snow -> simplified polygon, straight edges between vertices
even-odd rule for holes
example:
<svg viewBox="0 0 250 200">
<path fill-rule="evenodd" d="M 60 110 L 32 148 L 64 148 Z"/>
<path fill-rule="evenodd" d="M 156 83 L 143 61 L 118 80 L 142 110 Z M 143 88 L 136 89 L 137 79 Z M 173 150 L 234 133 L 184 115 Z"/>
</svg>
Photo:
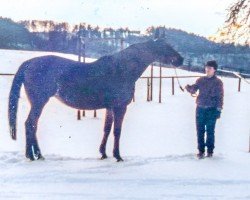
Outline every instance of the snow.
<svg viewBox="0 0 250 200">
<path fill-rule="evenodd" d="M 8 95 L 13 76 L 0 76 L 0 83 L 1 100 L 0 109 L 1 120 L 0 131 L 0 199 L 143 199 L 250 199 L 250 154 L 248 153 L 250 128 L 249 124 L 250 114 L 250 86 L 242 81 L 241 93 L 237 92 L 237 79 L 231 78 L 222 78 L 225 88 L 225 103 L 221 118 L 217 123 L 216 132 L 216 146 L 214 158 L 199 160 L 195 159 L 196 148 L 195 115 L 195 99 L 188 94 L 179 90 L 176 82 L 176 95 L 171 95 L 171 79 L 163 79 L 163 86 L 162 103 L 158 104 L 158 89 L 159 81 L 154 81 L 154 102 L 146 102 L 146 79 L 140 79 L 136 85 L 135 101 L 129 105 L 124 121 L 121 139 L 121 154 L 125 161 L 118 164 L 112 156 L 113 136 L 110 136 L 107 147 L 107 152 L 110 157 L 106 160 L 99 160 L 100 156 L 98 150 L 102 137 L 104 110 L 97 110 L 97 118 L 93 118 L 93 111 L 86 111 L 87 116 L 80 121 L 76 121 L 76 110 L 66 106 L 52 97 L 46 106 L 40 119 L 37 136 L 45 160 L 32 162 L 26 160 L 24 154 L 25 146 L 24 123 L 29 110 L 29 104 L 23 89 L 19 103 L 17 141 L 11 141 L 8 130 L 7 113 Z M 29 58 L 43 55 L 56 54 L 49 52 L 36 52 L 5 50 L 0 50 L 0 73 L 15 73 L 22 62 Z M 195 83 L 196 78 L 180 79 L 182 85 Z M 175 75 L 173 69 L 163 69 L 163 75 Z M 177 70 L 178 75 L 198 75 L 195 73 Z M 55 53 L 58 55 L 77 60 L 77 56 Z M 154 74 L 158 75 L 159 67 L 154 67 Z M 149 67 L 144 75 L 148 75 L 150 71 Z"/>
</svg>

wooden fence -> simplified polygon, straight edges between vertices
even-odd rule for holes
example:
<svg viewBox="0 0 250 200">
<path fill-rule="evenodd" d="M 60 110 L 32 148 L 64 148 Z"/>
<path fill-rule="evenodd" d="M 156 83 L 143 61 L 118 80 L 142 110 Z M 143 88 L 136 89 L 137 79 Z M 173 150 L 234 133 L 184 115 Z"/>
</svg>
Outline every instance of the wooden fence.
<svg viewBox="0 0 250 200">
<path fill-rule="evenodd" d="M 187 76 L 189 75 L 181 76 L 162 76 L 162 70 L 160 66 L 160 71 L 159 76 L 154 76 L 153 67 L 152 65 L 151 70 L 151 75 L 149 76 L 143 76 L 139 78 L 142 79 L 146 79 L 147 81 L 147 97 L 146 101 L 148 101 L 148 102 L 153 100 L 154 86 L 153 88 L 154 83 L 154 79 L 159 80 L 159 87 L 158 92 L 159 90 L 158 98 L 158 102 L 161 103 L 162 103 L 162 79 L 171 79 L 171 91 L 172 95 L 175 95 L 176 85 L 177 84 L 175 80 L 177 79 L 190 78 L 198 78 L 203 76 L 201 75 L 193 75 Z M 247 83 L 250 84 L 248 80 L 244 78 L 239 74 L 238 75 L 234 73 L 233 73 L 237 78 L 238 84 L 237 91 L 240 92 L 241 90 L 242 80 Z M 80 111 L 78 111 L 77 118 L 79 121 L 81 118 L 81 117 Z M 97 117 L 97 113 L 95 109 L 94 113 L 94 117 Z M 135 97 L 133 97 L 133 102 L 135 102 Z M 82 112 L 84 113 L 82 116 L 86 116 L 85 115 L 85 111 Z M 250 75 L 248 75 L 249 76 L 250 78 Z"/>
<path fill-rule="evenodd" d="M 160 67 L 160 71 L 159 76 L 154 76 L 153 65 L 151 65 L 151 69 L 150 72 L 151 72 L 150 76 L 143 76 L 139 78 L 142 79 L 146 79 L 147 81 L 147 94 L 146 101 L 148 101 L 148 102 L 153 100 L 154 86 L 153 88 L 154 83 L 154 79 L 158 80 L 159 82 L 159 86 L 158 93 L 159 91 L 158 98 L 158 102 L 161 103 L 162 103 L 162 80 L 165 79 L 171 79 L 171 91 L 172 95 L 175 95 L 176 85 L 176 79 L 191 78 L 198 78 L 203 76 L 194 75 L 186 76 L 188 75 L 182 76 L 162 76 L 162 67 Z M 241 91 L 242 81 L 243 81 L 248 84 L 250 84 L 249 80 L 243 77 L 244 76 L 250 77 L 250 75 L 248 74 L 242 74 L 234 72 L 222 70 L 219 70 L 225 73 L 231 73 L 236 77 L 238 81 L 238 85 L 237 90 L 239 92 Z M 83 110 L 78 110 L 77 113 L 77 119 L 79 120 L 82 118 L 80 117 L 85 117 L 85 111 Z M 13 76 L 16 74 L 12 73 L 0 73 L 0 76 Z M 97 112 L 95 109 L 94 112 L 93 116 L 96 117 L 97 117 Z M 135 102 L 135 97 L 133 97 L 133 102 Z"/>
</svg>

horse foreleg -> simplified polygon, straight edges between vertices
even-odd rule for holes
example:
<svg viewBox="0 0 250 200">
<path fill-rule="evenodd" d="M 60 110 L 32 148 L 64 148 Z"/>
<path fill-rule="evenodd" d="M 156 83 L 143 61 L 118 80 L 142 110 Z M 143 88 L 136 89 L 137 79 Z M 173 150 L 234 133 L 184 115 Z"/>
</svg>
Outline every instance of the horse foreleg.
<svg viewBox="0 0 250 200">
<path fill-rule="evenodd" d="M 41 153 L 37 140 L 36 135 L 38 120 L 42 112 L 42 110 L 45 104 L 43 105 L 38 105 L 32 106 L 28 117 L 25 123 L 26 131 L 26 157 L 31 160 L 40 159 L 44 159 Z"/>
<path fill-rule="evenodd" d="M 117 160 L 117 162 L 122 161 L 124 161 L 123 160 L 120 155 L 119 146 L 120 136 L 122 127 L 122 123 L 126 112 L 127 106 L 123 106 L 123 107 L 114 108 L 113 110 L 114 114 L 114 144 L 113 155 Z"/>
<path fill-rule="evenodd" d="M 99 150 L 102 155 L 101 159 L 105 159 L 107 158 L 106 151 L 106 145 L 108 138 L 109 135 L 112 127 L 113 121 L 113 111 L 111 109 L 107 109 L 106 112 L 104 128 L 104 134 L 101 145 L 100 146 Z"/>
</svg>

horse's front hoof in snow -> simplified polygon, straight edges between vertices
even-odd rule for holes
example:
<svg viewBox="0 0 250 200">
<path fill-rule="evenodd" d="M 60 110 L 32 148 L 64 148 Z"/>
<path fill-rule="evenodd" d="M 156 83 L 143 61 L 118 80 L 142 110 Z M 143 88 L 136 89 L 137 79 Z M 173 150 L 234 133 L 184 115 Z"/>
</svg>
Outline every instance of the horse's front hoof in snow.
<svg viewBox="0 0 250 200">
<path fill-rule="evenodd" d="M 30 161 L 34 161 L 36 159 L 32 156 L 28 156 L 26 155 L 27 160 Z"/>
<path fill-rule="evenodd" d="M 103 160 L 108 158 L 109 157 L 105 154 L 104 153 L 100 159 Z"/>
<path fill-rule="evenodd" d="M 34 161 L 35 159 L 35 158 L 31 150 L 29 149 L 27 149 L 26 152 L 26 158 L 31 161 Z"/>
<path fill-rule="evenodd" d="M 40 154 L 39 156 L 38 154 L 37 160 L 41 160 L 42 161 L 46 159 Z"/>
<path fill-rule="evenodd" d="M 13 140 L 16 140 L 16 128 L 12 126 L 10 128 L 10 135 Z"/>
<path fill-rule="evenodd" d="M 36 154 L 35 152 L 34 154 L 31 148 L 27 148 L 26 153 L 26 158 L 30 160 L 30 161 L 41 160 L 45 160 L 45 159 L 42 155 L 40 151 L 37 150 Z"/>
<path fill-rule="evenodd" d="M 125 161 L 120 157 L 121 156 L 117 157 L 116 156 L 117 162 L 120 162 Z"/>
<path fill-rule="evenodd" d="M 114 151 L 113 154 L 114 158 L 118 159 L 117 160 L 117 162 L 124 161 L 121 157 L 119 151 Z"/>
</svg>

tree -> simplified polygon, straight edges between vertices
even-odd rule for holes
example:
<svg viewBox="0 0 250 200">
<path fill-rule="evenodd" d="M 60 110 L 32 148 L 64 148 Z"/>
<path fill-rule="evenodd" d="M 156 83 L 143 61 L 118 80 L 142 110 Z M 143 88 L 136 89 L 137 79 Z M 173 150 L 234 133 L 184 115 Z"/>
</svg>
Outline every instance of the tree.
<svg viewBox="0 0 250 200">
<path fill-rule="evenodd" d="M 250 13 L 250 0 L 238 0 L 236 3 L 231 6 L 230 7 L 228 10 L 229 12 L 228 17 L 226 21 L 226 23 L 230 23 L 228 24 L 232 26 L 239 24 L 237 23 L 249 23 Z"/>
<path fill-rule="evenodd" d="M 227 30 L 226 33 L 226 34 L 231 35 L 231 36 L 234 40 L 238 40 L 241 38 L 243 38 L 245 44 L 249 44 L 250 22 L 250 0 L 237 0 L 237 2 L 230 6 L 228 10 L 229 13 L 225 22 L 226 22 L 225 30 Z"/>
</svg>

